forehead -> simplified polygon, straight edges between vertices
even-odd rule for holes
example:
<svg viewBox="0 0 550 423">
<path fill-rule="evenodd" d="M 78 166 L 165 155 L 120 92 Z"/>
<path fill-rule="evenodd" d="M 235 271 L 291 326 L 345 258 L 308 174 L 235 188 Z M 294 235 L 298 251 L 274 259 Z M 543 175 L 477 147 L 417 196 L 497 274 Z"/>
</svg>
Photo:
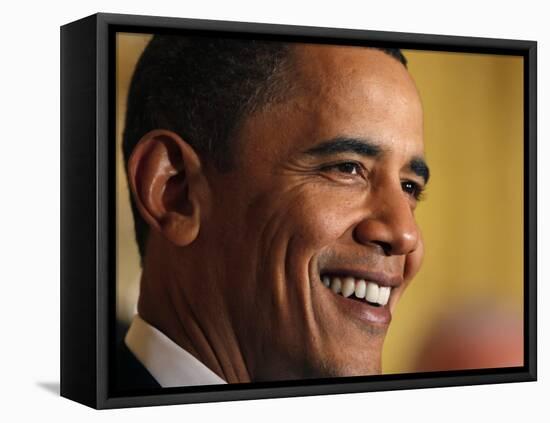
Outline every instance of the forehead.
<svg viewBox="0 0 550 423">
<path fill-rule="evenodd" d="M 298 44 L 292 49 L 292 70 L 285 76 L 290 79 L 291 93 L 284 102 L 271 105 L 246 120 L 243 135 L 249 134 L 256 138 L 259 133 L 271 133 L 262 139 L 262 148 L 270 154 L 277 150 L 307 147 L 312 143 L 340 136 L 367 138 L 379 142 L 384 149 L 401 151 L 407 156 L 423 154 L 422 129 L 422 108 L 414 82 L 404 65 L 383 51 L 366 47 Z"/>
<path fill-rule="evenodd" d="M 293 67 L 295 71 L 295 77 L 301 88 L 310 95 L 315 94 L 329 98 L 333 98 L 338 94 L 347 94 L 362 100 L 372 98 L 383 91 L 385 95 L 392 94 L 397 96 L 404 102 L 410 102 L 416 100 L 418 96 L 414 82 L 404 65 L 395 58 L 382 50 L 371 48 L 355 46 L 334 46 L 303 44 L 297 44 L 293 50 Z"/>
</svg>

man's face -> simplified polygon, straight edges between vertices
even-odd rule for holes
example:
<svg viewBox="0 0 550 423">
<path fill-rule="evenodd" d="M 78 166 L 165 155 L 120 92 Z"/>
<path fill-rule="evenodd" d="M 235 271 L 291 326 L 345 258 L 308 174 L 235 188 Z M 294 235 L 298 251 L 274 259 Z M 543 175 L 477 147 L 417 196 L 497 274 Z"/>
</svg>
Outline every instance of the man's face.
<svg viewBox="0 0 550 423">
<path fill-rule="evenodd" d="M 199 239 L 208 248 L 207 255 L 211 270 L 252 379 L 256 381 L 297 378 L 366 375 L 380 372 L 382 344 L 396 303 L 410 280 L 419 269 L 423 251 L 421 236 L 414 217 L 418 191 L 424 186 L 422 108 L 414 83 L 403 65 L 382 51 L 362 47 L 296 46 L 292 76 L 296 91 L 287 100 L 254 113 L 245 120 L 237 138 L 236 169 L 228 173 L 210 173 L 213 203 L 203 218 Z M 338 283 L 344 284 L 347 297 L 338 292 Z M 365 288 L 370 301 L 363 299 Z"/>
</svg>

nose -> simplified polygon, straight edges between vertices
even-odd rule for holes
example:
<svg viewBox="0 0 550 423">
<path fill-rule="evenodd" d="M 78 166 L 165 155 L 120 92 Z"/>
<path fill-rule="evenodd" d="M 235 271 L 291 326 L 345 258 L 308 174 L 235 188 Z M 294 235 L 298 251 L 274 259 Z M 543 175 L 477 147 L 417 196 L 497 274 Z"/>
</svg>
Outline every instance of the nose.
<svg viewBox="0 0 550 423">
<path fill-rule="evenodd" d="M 410 203 L 405 194 L 399 186 L 399 190 L 385 191 L 369 199 L 368 214 L 355 226 L 354 235 L 357 242 L 366 245 L 375 245 L 383 250 L 385 255 L 408 255 L 417 249 L 420 237 L 419 230 Z"/>
</svg>

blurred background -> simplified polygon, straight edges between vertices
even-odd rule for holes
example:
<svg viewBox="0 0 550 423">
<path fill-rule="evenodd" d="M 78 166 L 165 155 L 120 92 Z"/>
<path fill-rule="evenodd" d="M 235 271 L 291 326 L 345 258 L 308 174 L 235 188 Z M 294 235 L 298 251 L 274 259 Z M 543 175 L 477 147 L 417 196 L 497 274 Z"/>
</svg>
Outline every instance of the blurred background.
<svg viewBox="0 0 550 423">
<path fill-rule="evenodd" d="M 424 105 L 426 155 L 432 174 L 425 199 L 417 208 L 416 215 L 424 235 L 425 255 L 423 267 L 405 293 L 396 309 L 384 347 L 383 373 L 405 373 L 419 371 L 518 366 L 523 364 L 523 65 L 523 57 L 405 50 L 409 69 L 415 80 Z M 123 325 L 128 323 L 135 312 L 138 290 L 140 268 L 121 149 L 117 147 L 117 317 Z M 150 38 L 149 34 L 119 34 L 117 38 L 117 146 L 121 143 L 128 87 L 135 64 Z"/>
</svg>

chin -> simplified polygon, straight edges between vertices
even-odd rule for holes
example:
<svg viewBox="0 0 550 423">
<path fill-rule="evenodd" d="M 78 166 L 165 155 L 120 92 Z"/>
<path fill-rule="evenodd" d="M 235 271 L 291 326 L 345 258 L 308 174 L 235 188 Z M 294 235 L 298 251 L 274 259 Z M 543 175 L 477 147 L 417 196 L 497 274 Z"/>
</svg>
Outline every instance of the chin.
<svg viewBox="0 0 550 423">
<path fill-rule="evenodd" d="M 350 377 L 376 375 L 381 374 L 381 360 L 376 360 L 376 359 L 366 364 L 364 363 L 358 366 L 352 363 L 334 363 L 321 365 L 320 367 L 307 369 L 305 377 L 308 378 L 327 378 Z"/>
<path fill-rule="evenodd" d="M 329 335 L 329 339 L 326 339 L 324 347 L 316 348 L 316 352 L 310 351 L 308 360 L 302 360 L 304 377 L 313 378 L 329 378 L 363 376 L 376 375 L 381 374 L 382 366 L 382 350 L 383 338 L 379 337 L 369 339 L 364 336 L 354 336 L 357 342 L 350 343 L 339 337 Z M 316 347 L 321 347 L 318 343 Z"/>
</svg>

